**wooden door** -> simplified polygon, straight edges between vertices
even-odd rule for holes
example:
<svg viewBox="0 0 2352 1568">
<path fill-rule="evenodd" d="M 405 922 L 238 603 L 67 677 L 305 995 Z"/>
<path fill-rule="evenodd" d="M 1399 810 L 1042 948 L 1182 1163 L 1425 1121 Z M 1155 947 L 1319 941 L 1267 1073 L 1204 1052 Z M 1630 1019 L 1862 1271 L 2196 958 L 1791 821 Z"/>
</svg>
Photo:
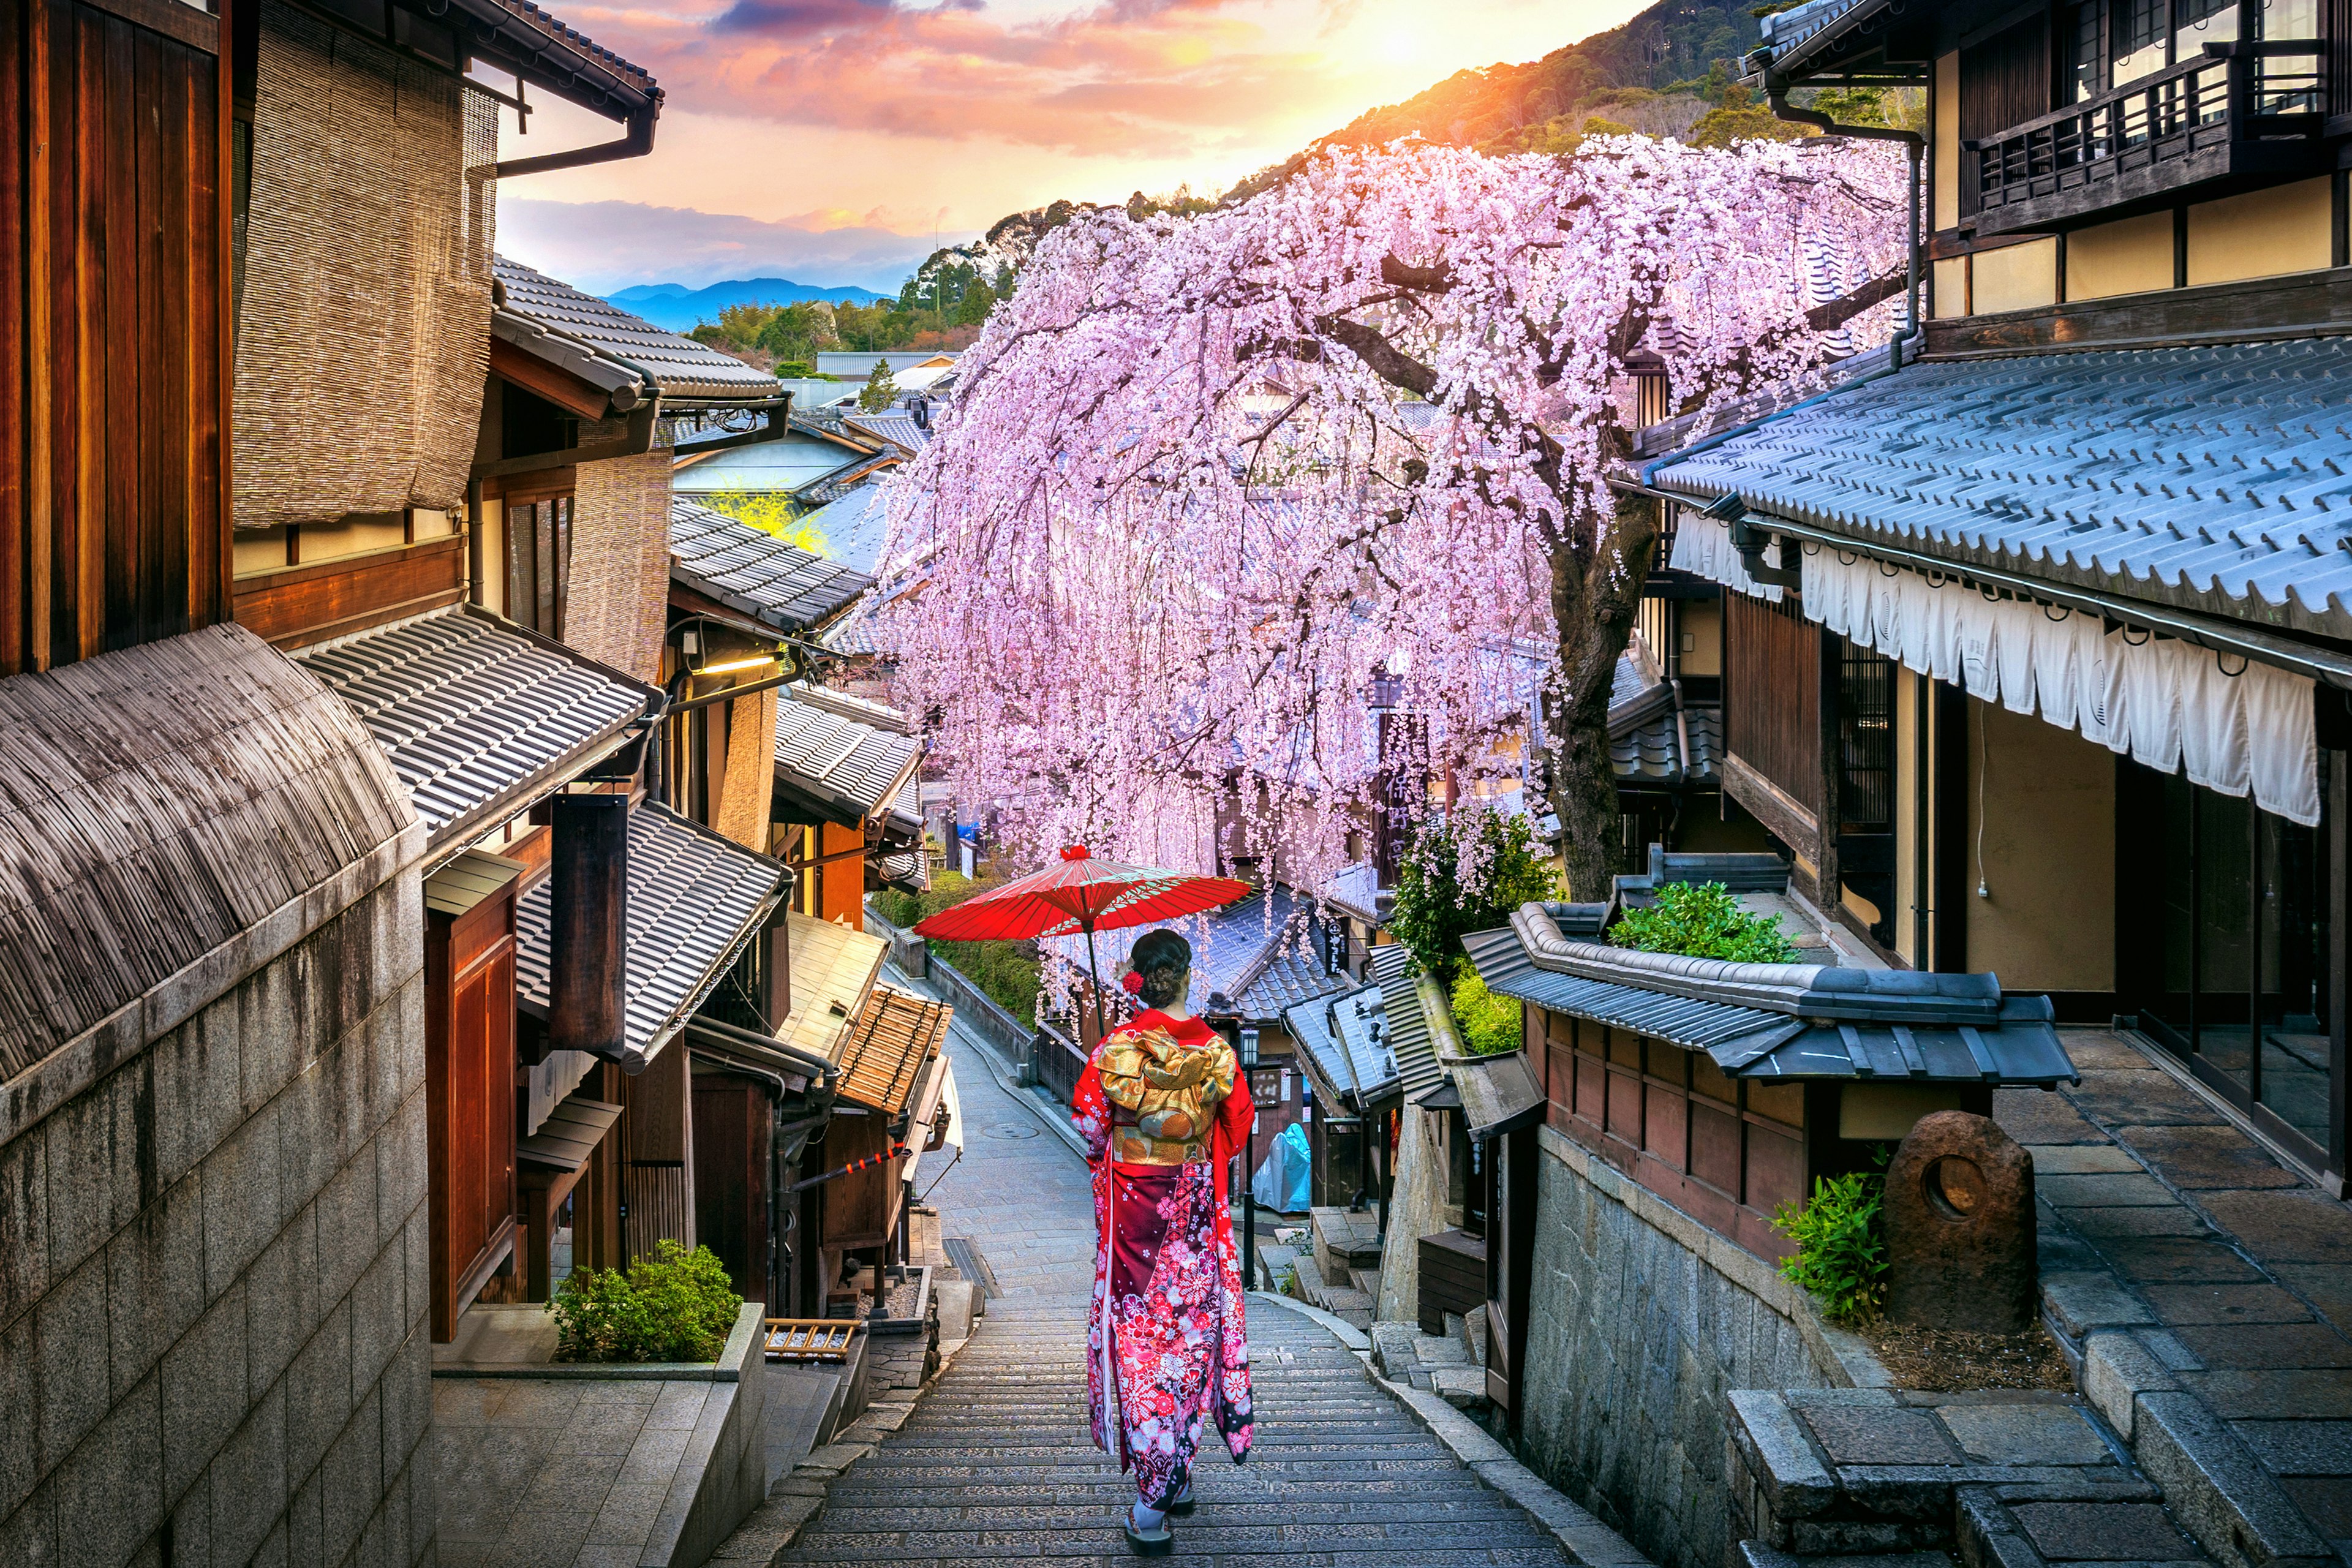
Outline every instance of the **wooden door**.
<svg viewBox="0 0 2352 1568">
<path fill-rule="evenodd" d="M 515 1236 L 516 1056 L 515 1052 L 514 886 L 511 882 L 460 912 L 428 906 L 426 949 L 431 1333 L 436 1343 L 451 1340 L 458 1316 L 513 1250 Z"/>
<path fill-rule="evenodd" d="M 726 1264 L 735 1291 L 748 1300 L 774 1301 L 780 1299 L 771 1281 L 773 1274 L 769 1217 L 769 1145 L 772 1107 L 764 1085 L 727 1072 L 697 1072 L 692 1078 L 694 1190 L 697 1237 Z"/>
</svg>

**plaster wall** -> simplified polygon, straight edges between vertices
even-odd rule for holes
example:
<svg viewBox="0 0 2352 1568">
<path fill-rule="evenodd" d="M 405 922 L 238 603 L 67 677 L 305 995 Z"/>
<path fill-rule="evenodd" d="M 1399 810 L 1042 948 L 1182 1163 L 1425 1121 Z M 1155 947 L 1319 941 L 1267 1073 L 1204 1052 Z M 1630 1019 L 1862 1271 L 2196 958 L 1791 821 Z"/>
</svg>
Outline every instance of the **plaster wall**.
<svg viewBox="0 0 2352 1568">
<path fill-rule="evenodd" d="M 2058 302 L 2057 241 L 2053 237 L 1978 252 L 1969 258 L 1971 266 L 1970 299 L 1972 314 L 1987 314 L 2043 307 Z"/>
<path fill-rule="evenodd" d="M 413 861 L 170 1030 L 133 1051 L 0 1145 L 0 1563 L 421 1563 L 434 1555 L 427 1304 L 428 1231 L 421 879 Z"/>
<path fill-rule="evenodd" d="M 1968 705 L 1969 757 L 1967 930 L 1968 968 L 1993 972 L 2009 990 L 2109 991 L 2114 985 L 2116 757 L 2108 750 L 2038 719 L 1971 699 Z"/>
<path fill-rule="evenodd" d="M 2174 278 L 2174 216 L 2168 210 L 2077 230 L 2068 237 L 2066 250 L 2066 297 L 2071 302 L 2171 288 Z"/>
<path fill-rule="evenodd" d="M 1718 1568 L 1730 1550 L 1726 1397 L 1734 1389 L 1843 1386 L 1854 1380 L 1811 1310 L 1770 1266 L 1715 1234 L 1549 1127 L 1538 1129 L 1538 1196 L 1519 1450 L 1524 1462 L 1665 1568 Z"/>
<path fill-rule="evenodd" d="M 2190 287 L 2325 268 L 2331 263 L 2333 208 L 2329 177 L 2323 176 L 2189 206 L 2187 215 L 2187 279 Z"/>
</svg>

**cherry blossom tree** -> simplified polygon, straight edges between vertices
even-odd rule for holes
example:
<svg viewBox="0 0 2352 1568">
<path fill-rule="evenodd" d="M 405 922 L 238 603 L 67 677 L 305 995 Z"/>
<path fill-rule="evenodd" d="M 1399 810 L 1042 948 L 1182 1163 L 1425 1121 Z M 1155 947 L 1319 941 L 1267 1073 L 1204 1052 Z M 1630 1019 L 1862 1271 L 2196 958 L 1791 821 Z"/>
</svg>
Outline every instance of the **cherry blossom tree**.
<svg viewBox="0 0 2352 1568">
<path fill-rule="evenodd" d="M 1541 702 L 1548 784 L 1574 895 L 1601 896 L 1620 837 L 1605 709 L 1660 530 L 1654 503 L 1611 486 L 1632 453 L 1636 360 L 1664 372 L 1677 406 L 1701 407 L 1783 386 L 1889 328 L 1901 282 L 1903 166 L 1885 148 L 1826 141 L 1706 150 L 1633 137 L 1595 137 L 1570 158 L 1499 157 L 1420 143 L 1336 151 L 1247 203 L 1191 218 L 1093 211 L 1052 234 L 960 367 L 958 390 L 929 446 L 894 487 L 889 555 L 913 582 L 878 619 L 903 701 L 933 718 L 935 745 L 968 802 L 993 802 L 1030 848 L 1072 840 L 1160 864 L 1201 866 L 1237 803 L 1256 843 L 1281 845 L 1286 879 L 1308 887 L 1335 868 L 1382 774 L 1368 689 L 1380 674 L 1437 768 L 1470 784 L 1506 765 Z"/>
</svg>

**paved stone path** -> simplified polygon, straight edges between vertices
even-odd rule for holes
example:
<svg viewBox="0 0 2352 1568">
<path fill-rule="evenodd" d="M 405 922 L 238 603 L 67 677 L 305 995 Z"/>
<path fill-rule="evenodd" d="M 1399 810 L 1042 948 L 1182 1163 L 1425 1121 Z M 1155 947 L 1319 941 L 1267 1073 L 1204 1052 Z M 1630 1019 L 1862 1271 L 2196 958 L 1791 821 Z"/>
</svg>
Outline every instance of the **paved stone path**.
<svg viewBox="0 0 2352 1568">
<path fill-rule="evenodd" d="M 835 1483 L 824 1513 L 805 1528 L 780 1563 L 974 1563 L 1049 1559 L 1061 1568 L 1132 1561 L 1116 1522 L 1134 1491 L 1085 1432 L 1084 1318 L 1091 1275 L 1092 1226 L 1085 1169 L 1076 1155 L 989 1072 L 982 1045 L 958 1030 L 952 1043 L 968 1135 L 965 1156 L 933 1193 L 946 1236 L 971 1238 L 989 1263 L 1004 1295 L 987 1303 L 986 1321 L 906 1425 Z M 1251 1461 L 1236 1468 L 1204 1443 L 1195 1515 L 1178 1523 L 1177 1565 L 1278 1563 L 1306 1568 L 1431 1568 L 1453 1564 L 1562 1563 L 1555 1541 L 1515 1505 L 1486 1485 L 1368 1378 L 1360 1360 L 1320 1325 L 1285 1308 L 1252 1303 L 1249 1321 L 1259 1424 Z"/>
<path fill-rule="evenodd" d="M 2352 1561 L 2352 1209 L 2301 1181 L 2138 1046 L 2105 1030 L 2067 1030 L 2063 1039 L 2084 1081 L 2058 1091 L 2000 1090 L 1995 1118 L 2034 1155 L 2040 1200 L 2042 1284 L 2061 1326 L 2095 1364 L 2087 1384 L 2095 1405 L 2148 1457 L 2133 1412 L 2168 1414 L 2181 1424 L 2190 1464 L 2165 1479 L 2169 1504 L 2194 1516 L 2210 1492 L 2217 1527 L 2200 1534 L 2252 1539 L 2249 1555 Z M 2210 1415 L 2178 1409 L 2191 1395 Z"/>
</svg>

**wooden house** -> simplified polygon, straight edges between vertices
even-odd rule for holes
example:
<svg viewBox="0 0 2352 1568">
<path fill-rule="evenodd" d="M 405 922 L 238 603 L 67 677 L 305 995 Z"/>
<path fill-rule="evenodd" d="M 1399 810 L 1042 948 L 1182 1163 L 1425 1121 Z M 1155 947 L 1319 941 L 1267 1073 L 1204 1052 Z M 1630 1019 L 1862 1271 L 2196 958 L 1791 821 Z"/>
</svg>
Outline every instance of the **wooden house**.
<svg viewBox="0 0 2352 1568">
<path fill-rule="evenodd" d="M 1996 971 L 2007 990 L 2048 994 L 2063 1019 L 2127 1020 L 2278 1152 L 2333 1191 L 2347 1170 L 2346 879 L 2326 847 L 2342 838 L 2352 674 L 2352 564 L 2336 547 L 2337 470 L 2351 458 L 2334 411 L 2352 386 L 2352 293 L 2340 137 L 2352 88 L 2346 19 L 2335 6 L 1944 5 L 1816 2 L 1768 17 L 1750 79 L 1776 104 L 1802 87 L 1894 84 L 1924 89 L 1919 329 L 1900 352 L 1869 353 L 1824 375 L 1811 402 L 1703 433 L 1680 421 L 1649 431 L 1624 480 L 1675 500 L 1674 567 L 1723 584 L 1724 787 L 1786 846 L 1801 883 L 1888 963 L 1935 972 Z"/>
</svg>

